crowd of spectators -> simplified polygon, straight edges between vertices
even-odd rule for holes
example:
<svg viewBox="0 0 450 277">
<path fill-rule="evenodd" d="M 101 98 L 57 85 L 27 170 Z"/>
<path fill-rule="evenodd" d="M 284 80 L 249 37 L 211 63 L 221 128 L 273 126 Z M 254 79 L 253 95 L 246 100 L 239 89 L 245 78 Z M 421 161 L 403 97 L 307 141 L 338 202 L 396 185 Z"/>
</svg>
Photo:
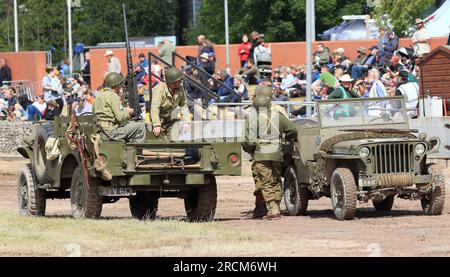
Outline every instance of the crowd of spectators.
<svg viewBox="0 0 450 277">
<path fill-rule="evenodd" d="M 330 49 L 323 43 L 318 43 L 317 48 L 313 55 L 313 81 L 312 86 L 313 100 L 324 99 L 338 99 L 358 97 L 371 97 L 404 96 L 407 104 L 407 108 L 411 110 L 417 108 L 419 95 L 417 59 L 430 51 L 429 42 L 430 38 L 422 20 L 418 19 L 410 48 L 400 47 L 397 35 L 387 27 L 380 27 L 380 33 L 379 42 L 368 49 L 359 46 L 354 60 L 350 60 L 344 48 Z M 288 101 L 292 99 L 302 99 L 306 93 L 306 65 L 297 65 L 283 66 L 271 70 L 271 46 L 266 44 L 264 35 L 254 31 L 250 35 L 244 34 L 241 43 L 238 48 L 237 54 L 241 67 L 235 76 L 231 76 L 226 69 L 216 69 L 216 57 L 213 44 L 203 35 L 198 36 L 198 56 L 190 59 L 198 68 L 187 65 L 183 69 L 186 75 L 198 81 L 216 94 L 217 100 L 211 102 L 233 103 L 248 100 L 253 96 L 249 94 L 248 86 L 262 84 L 272 85 L 275 101 Z M 193 99 L 206 98 L 201 89 L 185 81 L 185 86 L 188 96 Z M 303 111 L 293 111 L 293 115 L 303 115 Z M 264 74 L 265 66 L 269 68 L 271 74 Z M 417 112 L 409 112 L 412 117 L 417 116 Z"/>
<path fill-rule="evenodd" d="M 404 96 L 410 117 L 416 117 L 419 95 L 419 89 L 418 82 L 420 69 L 417 65 L 417 60 L 430 52 L 430 37 L 422 20 L 416 19 L 416 30 L 414 34 L 410 48 L 400 47 L 398 38 L 393 31 L 386 27 L 380 27 L 380 33 L 379 42 L 368 49 L 361 47 L 357 49 L 356 59 L 350 60 L 347 56 L 344 48 L 330 49 L 323 43 L 318 43 L 317 48 L 313 55 L 313 81 L 312 86 L 313 100 L 326 99 L 365 98 L 395 96 Z M 273 88 L 274 101 L 287 101 L 305 96 L 306 88 L 306 65 L 290 65 L 274 69 L 271 84 Z M 261 36 L 251 36 L 256 40 L 256 44 L 252 44 L 249 56 L 255 58 L 259 47 L 265 46 L 257 41 L 261 40 Z M 241 73 L 248 75 L 249 71 L 244 71 L 245 67 L 252 68 L 256 71 L 262 69 L 252 63 L 252 58 L 249 58 Z M 245 35 L 239 51 L 240 56 L 247 53 L 242 51 L 248 45 Z M 257 84 L 263 82 L 263 78 L 258 75 L 256 83 L 246 78 L 246 84 Z M 292 115 L 296 116 L 305 114 L 306 109 L 292 110 Z"/>
<path fill-rule="evenodd" d="M 416 23 L 417 32 L 413 35 L 411 48 L 399 47 L 399 40 L 393 31 L 381 26 L 379 42 L 368 49 L 361 47 L 357 49 L 356 58 L 350 61 L 344 48 L 330 49 L 323 43 L 318 43 L 317 48 L 313 55 L 313 81 L 312 86 L 313 100 L 326 99 L 339 99 L 365 97 L 405 96 L 407 108 L 411 110 L 417 108 L 419 95 L 417 60 L 430 51 L 429 42 L 430 38 L 422 20 L 418 19 Z M 264 35 L 254 31 L 250 35 L 244 34 L 237 53 L 241 67 L 233 77 L 226 69 L 216 68 L 216 60 L 215 45 L 203 35 L 198 36 L 198 56 L 186 58 L 191 62 L 182 67 L 187 78 L 184 82 L 184 87 L 191 105 L 194 100 L 200 99 L 207 105 L 215 102 L 234 103 L 250 100 L 253 96 L 249 92 L 249 86 L 263 84 L 272 86 L 273 90 L 274 100 L 279 102 L 302 99 L 306 92 L 306 65 L 283 66 L 271 70 L 271 46 L 266 44 Z M 37 118 L 51 120 L 62 112 L 64 107 L 73 107 L 78 115 L 92 112 L 92 105 L 96 95 L 102 88 L 93 91 L 90 86 L 90 53 L 86 52 L 81 75 L 69 75 L 67 61 L 57 68 L 48 68 L 42 82 L 43 96 L 38 98 L 32 103 L 18 94 L 14 87 L 1 86 L 0 103 L 1 119 L 16 120 L 33 120 Z M 175 47 L 167 38 L 159 44 L 159 57 L 163 60 L 161 64 L 153 58 L 151 65 L 144 54 L 139 54 L 139 60 L 134 66 L 134 71 L 138 84 L 139 95 L 142 103 L 149 100 L 145 96 L 164 78 L 163 73 L 167 64 L 172 64 L 172 57 Z M 107 60 L 105 74 L 112 72 L 122 73 L 122 66 L 111 50 L 105 52 Z M 0 59 L 0 80 L 11 80 L 11 72 L 4 59 Z M 304 109 L 291 111 L 293 116 L 304 115 Z M 205 87 L 213 93 L 215 97 L 207 94 Z M 411 118 L 418 115 L 414 112 L 410 112 Z M 269 75 L 264 72 L 267 68 L 271 71 Z"/>
<path fill-rule="evenodd" d="M 99 91 L 91 91 L 89 86 L 80 74 L 70 75 L 64 75 L 61 67 L 50 67 L 46 69 L 46 74 L 42 80 L 43 95 L 36 97 L 36 99 L 30 99 L 28 95 L 23 93 L 19 93 L 14 86 L 3 85 L 1 88 L 0 99 L 1 120 L 6 120 L 14 122 L 17 121 L 53 120 L 64 112 L 64 108 L 72 107 L 79 116 L 79 114 L 92 112 L 92 104 Z"/>
</svg>

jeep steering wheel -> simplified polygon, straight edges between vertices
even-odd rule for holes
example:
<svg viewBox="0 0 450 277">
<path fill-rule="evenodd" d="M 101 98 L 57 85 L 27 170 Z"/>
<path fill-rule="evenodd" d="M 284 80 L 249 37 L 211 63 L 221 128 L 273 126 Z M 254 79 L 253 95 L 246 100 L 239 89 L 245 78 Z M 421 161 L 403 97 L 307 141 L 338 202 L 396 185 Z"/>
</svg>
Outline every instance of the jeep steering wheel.
<svg viewBox="0 0 450 277">
<path fill-rule="evenodd" d="M 385 122 L 394 122 L 394 120 L 390 117 L 385 117 L 381 116 L 376 118 L 375 118 L 369 121 L 369 123 L 371 123 L 379 119 L 382 119 L 384 123 Z"/>
</svg>

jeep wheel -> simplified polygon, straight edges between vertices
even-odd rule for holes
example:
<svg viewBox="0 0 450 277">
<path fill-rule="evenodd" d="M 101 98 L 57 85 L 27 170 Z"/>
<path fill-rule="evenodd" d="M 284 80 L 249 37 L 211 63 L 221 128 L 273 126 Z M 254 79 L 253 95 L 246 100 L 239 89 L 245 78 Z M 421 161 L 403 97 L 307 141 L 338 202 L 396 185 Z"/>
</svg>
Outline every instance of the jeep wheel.
<svg viewBox="0 0 450 277">
<path fill-rule="evenodd" d="M 35 131 L 35 138 L 33 148 L 33 155 L 32 164 L 36 179 L 40 184 L 44 184 L 51 181 L 47 171 L 51 168 L 50 165 L 51 161 L 48 161 L 46 155 L 45 145 L 47 141 L 50 137 L 54 136 L 53 123 L 49 124 L 50 123 L 44 123 L 37 127 Z"/>
<path fill-rule="evenodd" d="M 332 176 L 331 183 L 331 188 L 330 192 L 331 194 L 332 208 L 338 220 L 351 220 L 355 217 L 356 211 L 356 186 L 353 174 L 349 169 L 345 168 L 337 168 L 334 172 Z"/>
<path fill-rule="evenodd" d="M 83 169 L 81 165 L 78 165 L 75 170 L 72 177 L 70 194 L 71 208 L 73 218 L 76 219 L 86 218 L 91 219 L 96 219 L 100 217 L 102 209 L 103 202 L 103 198 L 98 194 L 98 181 L 94 178 L 89 178 L 89 190 L 85 183 L 85 179 Z"/>
<path fill-rule="evenodd" d="M 19 211 L 21 216 L 44 216 L 46 207 L 46 190 L 37 188 L 31 164 L 26 164 L 22 169 L 19 176 L 18 183 L 18 195 Z"/>
<path fill-rule="evenodd" d="M 134 196 L 130 197 L 129 202 L 130 210 L 133 218 L 140 220 L 154 220 L 156 217 L 158 207 L 159 199 L 159 194 L 156 192 L 148 192 L 140 191 Z"/>
<path fill-rule="evenodd" d="M 197 188 L 190 190 L 184 200 L 185 208 L 187 215 L 188 220 L 191 222 L 195 222 L 212 221 L 214 217 L 216 209 L 217 201 L 217 186 L 215 177 L 211 175 L 210 179 L 209 184 L 203 185 Z"/>
<path fill-rule="evenodd" d="M 432 174 L 433 178 L 433 181 L 430 193 L 424 197 L 421 198 L 421 202 L 422 208 L 425 214 L 430 215 L 441 215 L 443 211 L 445 199 L 445 188 L 444 177 L 440 168 L 436 165 L 427 165 L 426 169 L 427 169 L 428 174 Z"/>
<path fill-rule="evenodd" d="M 291 216 L 306 215 L 307 211 L 308 204 L 309 198 L 309 192 L 307 188 L 300 185 L 298 182 L 294 166 L 289 166 L 285 172 L 283 185 L 284 193 L 283 195 L 287 213 Z"/>
<path fill-rule="evenodd" d="M 373 203 L 373 205 L 376 211 L 391 211 L 394 203 L 395 197 L 395 195 L 389 195 L 383 200 L 378 202 L 374 201 L 372 201 Z"/>
</svg>

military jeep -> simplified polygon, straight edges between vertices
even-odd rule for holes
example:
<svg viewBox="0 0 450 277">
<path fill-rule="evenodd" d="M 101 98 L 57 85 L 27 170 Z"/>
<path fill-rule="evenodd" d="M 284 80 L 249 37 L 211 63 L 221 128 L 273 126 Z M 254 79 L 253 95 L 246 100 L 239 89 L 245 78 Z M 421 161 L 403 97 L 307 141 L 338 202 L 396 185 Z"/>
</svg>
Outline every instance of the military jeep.
<svg viewBox="0 0 450 277">
<path fill-rule="evenodd" d="M 425 215 L 440 215 L 443 211 L 445 196 L 445 186 L 442 172 L 437 166 L 427 163 L 427 155 L 439 150 L 440 139 L 436 138 L 427 138 L 426 134 L 409 129 L 407 112 L 403 98 L 394 98 L 380 98 L 319 101 L 315 107 L 315 115 L 310 119 L 298 120 L 298 141 L 284 146 L 284 166 L 285 172 L 283 180 L 284 200 L 288 215 L 307 215 L 308 200 L 318 199 L 324 196 L 331 198 L 332 208 L 337 219 L 342 220 L 350 220 L 354 218 L 358 201 L 365 202 L 372 201 L 376 211 L 391 211 L 395 196 L 405 199 L 420 200 Z"/>
<path fill-rule="evenodd" d="M 63 199 L 70 198 L 71 209 L 73 218 L 99 218 L 104 204 L 114 203 L 123 198 L 128 198 L 132 217 L 139 219 L 155 219 L 158 206 L 158 202 L 161 197 L 177 197 L 183 199 L 188 220 L 193 221 L 208 221 L 213 219 L 215 213 L 217 200 L 217 189 L 215 175 L 241 175 L 241 148 L 238 142 L 203 140 L 170 142 L 166 140 L 156 139 L 151 132 L 147 132 L 146 142 L 141 144 L 126 143 L 103 138 L 98 141 L 99 126 L 95 123 L 93 114 L 75 117 L 72 112 L 71 116 L 61 116 L 53 122 L 41 122 L 36 125 L 32 137 L 26 140 L 27 145 L 18 149 L 19 153 L 31 162 L 22 169 L 18 182 L 19 213 L 24 216 L 45 216 L 46 199 Z M 57 154 L 52 152 L 52 157 L 47 157 L 49 142 L 57 144 Z"/>
</svg>

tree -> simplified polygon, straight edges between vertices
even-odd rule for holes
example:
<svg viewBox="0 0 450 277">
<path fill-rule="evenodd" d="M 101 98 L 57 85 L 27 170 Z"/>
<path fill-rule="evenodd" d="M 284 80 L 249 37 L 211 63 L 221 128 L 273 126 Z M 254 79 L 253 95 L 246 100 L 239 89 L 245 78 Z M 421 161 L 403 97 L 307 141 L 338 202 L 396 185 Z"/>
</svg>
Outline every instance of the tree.
<svg viewBox="0 0 450 277">
<path fill-rule="evenodd" d="M 421 18 L 424 14 L 436 1 L 434 0 L 423 0 L 419 1 L 401 0 L 381 0 L 380 5 L 375 8 L 375 13 L 378 23 L 388 26 L 392 26 L 394 31 L 398 36 L 402 37 L 406 37 L 411 35 L 413 30 L 414 22 L 414 18 Z"/>
<path fill-rule="evenodd" d="M 305 33 L 306 25 L 305 19 L 306 9 L 306 0 L 261 0 L 257 1 L 249 0 L 229 0 L 229 8 L 230 38 L 231 42 L 236 43 L 240 42 L 242 34 L 250 32 L 254 30 L 264 33 L 268 41 L 289 41 L 304 40 L 306 35 Z M 224 6 L 223 1 L 211 0 L 203 0 L 200 12 L 198 25 L 189 27 L 184 35 L 188 43 L 195 43 L 197 34 L 204 34 L 213 41 L 217 43 L 224 43 L 225 39 L 224 22 Z M 343 15 L 354 14 L 365 14 L 366 4 L 366 0 L 358 0 L 354 1 L 344 0 L 316 0 L 316 30 L 318 34 L 340 23 Z"/>
<path fill-rule="evenodd" d="M 68 53 L 67 30 L 67 8 L 65 0 L 19 0 L 19 41 L 21 50 L 51 50 L 53 54 L 53 61 L 61 61 Z M 124 41 L 124 34 L 121 1 L 101 0 L 81 1 L 82 9 L 73 9 L 72 16 L 73 43 L 81 42 L 86 45 L 95 45 L 101 42 L 117 42 Z M 179 27 L 178 19 L 179 11 L 178 6 L 180 0 L 124 0 L 127 6 L 127 13 L 130 37 L 175 35 Z M 0 5 L 0 51 L 14 51 L 13 0 L 8 0 Z"/>
</svg>

